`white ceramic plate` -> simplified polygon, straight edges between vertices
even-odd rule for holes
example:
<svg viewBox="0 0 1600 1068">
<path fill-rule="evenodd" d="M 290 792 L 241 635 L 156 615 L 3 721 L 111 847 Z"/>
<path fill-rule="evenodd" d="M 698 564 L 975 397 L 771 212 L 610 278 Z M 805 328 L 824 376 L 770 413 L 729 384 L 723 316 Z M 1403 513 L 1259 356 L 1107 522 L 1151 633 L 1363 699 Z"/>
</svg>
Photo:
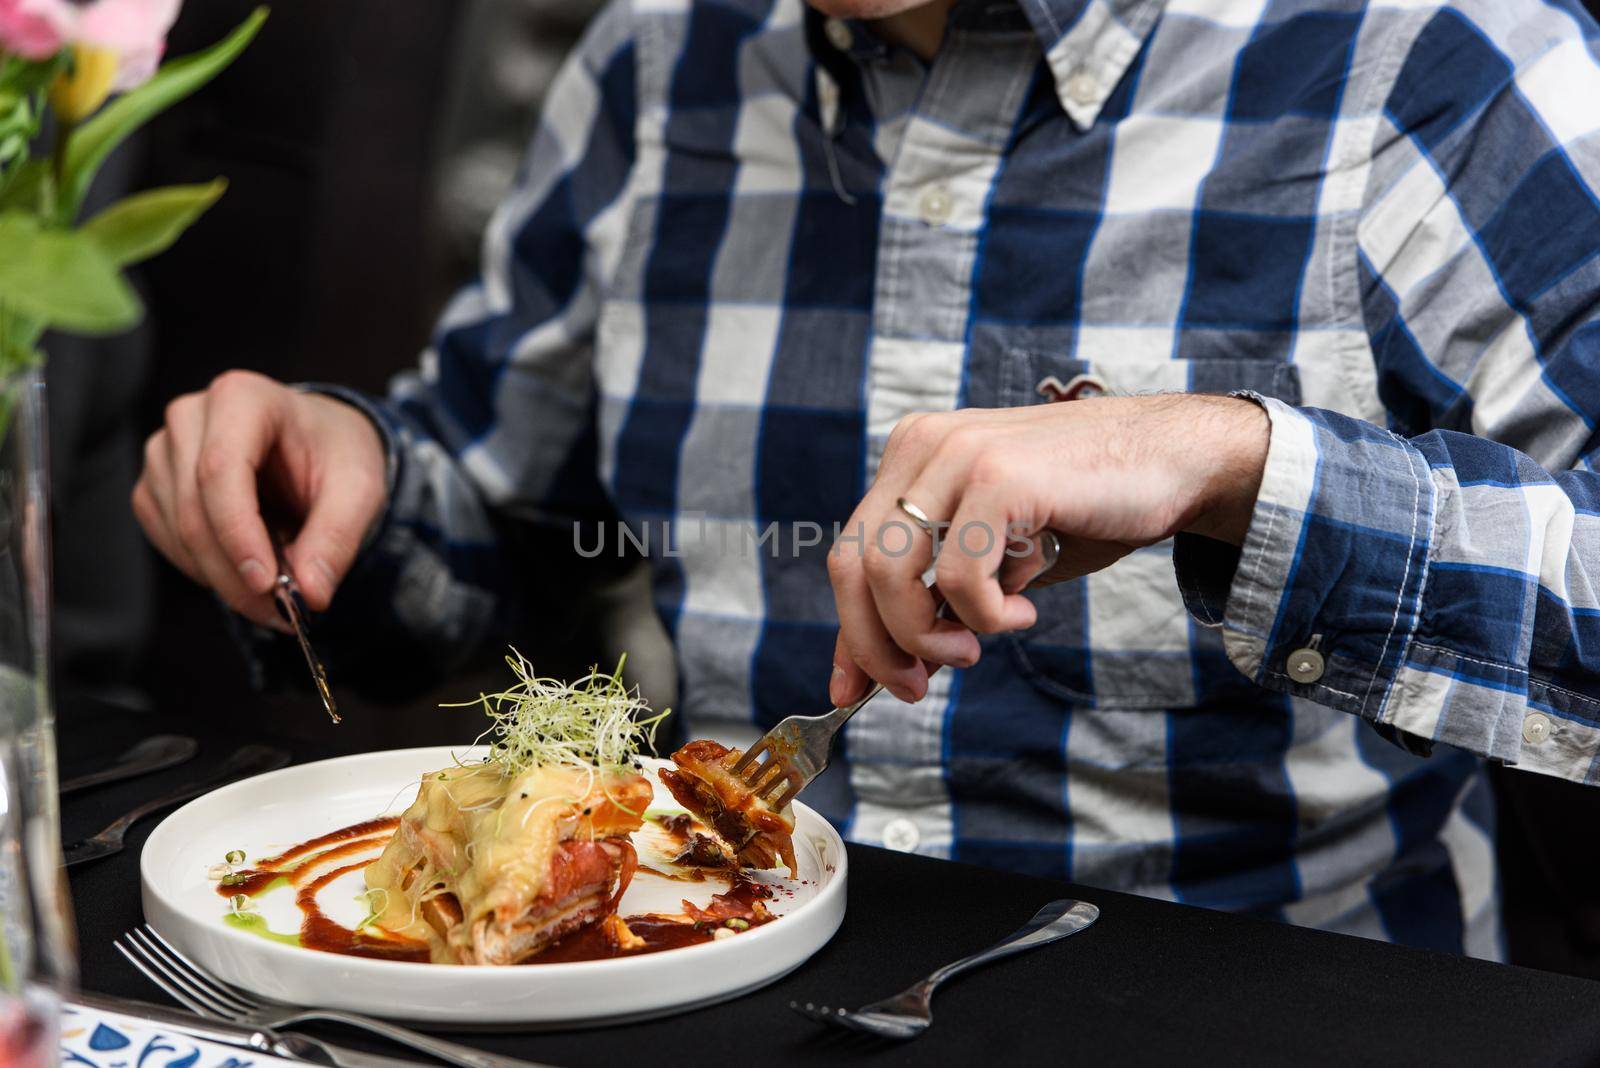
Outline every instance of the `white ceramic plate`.
<svg viewBox="0 0 1600 1068">
<path fill-rule="evenodd" d="M 141 858 L 143 905 L 147 921 L 173 944 L 222 979 L 268 998 L 437 1024 L 574 1027 L 656 1016 L 730 998 L 774 981 L 806 960 L 835 933 L 845 911 L 846 857 L 840 836 L 817 812 L 795 804 L 798 881 L 763 872 L 759 878 L 776 886 L 768 905 L 780 918 L 723 940 L 637 956 L 592 961 L 506 967 L 433 965 L 355 958 L 279 943 L 225 924 L 229 905 L 207 872 L 231 850 L 244 850 L 251 861 L 359 821 L 401 812 L 412 799 L 421 776 L 474 752 L 440 747 L 379 752 L 291 767 L 232 784 L 191 802 L 165 819 L 146 842 Z M 726 885 L 714 879 L 692 884 L 639 873 L 622 900 L 619 913 L 680 912 L 684 897 L 701 906 Z M 317 897 L 325 913 L 352 927 L 366 914 L 359 871 L 329 884 Z M 274 931 L 297 932 L 300 915 L 286 889 L 260 894 L 257 907 Z M 651 865 L 652 823 L 634 837 L 642 864 Z M 656 805 L 679 807 L 659 783 Z"/>
</svg>

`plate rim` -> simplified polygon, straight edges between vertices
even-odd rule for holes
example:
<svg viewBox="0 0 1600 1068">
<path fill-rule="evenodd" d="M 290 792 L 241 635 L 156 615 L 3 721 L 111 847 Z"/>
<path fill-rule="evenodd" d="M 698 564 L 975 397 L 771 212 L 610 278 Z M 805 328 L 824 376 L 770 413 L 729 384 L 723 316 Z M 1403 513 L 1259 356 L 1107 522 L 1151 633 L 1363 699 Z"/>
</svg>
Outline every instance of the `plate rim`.
<svg viewBox="0 0 1600 1068">
<path fill-rule="evenodd" d="M 474 746 L 460 747 L 441 745 L 375 750 L 299 763 L 240 779 L 195 798 L 163 817 L 141 846 L 139 863 L 141 891 L 161 898 L 165 909 L 176 915 L 186 915 L 169 894 L 158 891 L 150 869 L 154 864 L 152 847 L 166 835 L 179 833 L 172 827 L 179 817 L 193 808 L 239 788 L 322 765 L 351 763 L 380 758 L 395 758 L 409 754 L 470 751 Z M 336 957 L 342 965 L 376 976 L 404 976 L 437 975 L 440 968 L 448 968 L 451 974 L 480 976 L 518 974 L 517 967 L 500 965 L 444 965 L 427 962 L 396 961 L 326 953 L 301 946 L 291 946 L 219 924 L 214 929 L 224 937 L 234 939 L 281 959 L 306 960 L 308 954 Z M 738 934 L 737 940 L 745 949 L 735 948 L 734 939 L 701 943 L 653 953 L 596 960 L 560 962 L 538 965 L 540 975 L 555 979 L 581 968 L 586 975 L 636 967 L 634 961 L 671 956 L 672 960 L 710 959 L 708 954 L 755 951 L 750 946 L 782 934 L 772 930 L 777 921 Z M 836 848 L 838 858 L 826 884 L 795 911 L 810 909 L 846 893 L 848 856 L 843 839 L 833 825 L 812 808 L 795 801 L 797 827 L 802 813 L 815 821 L 830 844 Z M 184 916 L 195 923 L 204 922 L 198 917 Z"/>
</svg>

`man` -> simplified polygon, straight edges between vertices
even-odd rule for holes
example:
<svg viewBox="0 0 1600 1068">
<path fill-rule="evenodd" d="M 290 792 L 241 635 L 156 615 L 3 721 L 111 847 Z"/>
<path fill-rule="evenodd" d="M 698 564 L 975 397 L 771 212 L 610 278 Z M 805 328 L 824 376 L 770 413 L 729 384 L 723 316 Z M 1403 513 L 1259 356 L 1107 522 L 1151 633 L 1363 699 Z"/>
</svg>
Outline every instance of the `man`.
<svg viewBox="0 0 1600 1068">
<path fill-rule="evenodd" d="M 270 549 L 255 495 L 261 477 L 306 518 L 289 556 L 330 628 L 389 651 L 393 663 L 444 669 L 520 605 L 538 609 L 540 562 L 506 551 L 526 523 L 625 520 L 650 538 L 656 602 L 676 644 L 684 707 L 695 733 L 753 730 L 823 703 L 852 701 L 873 677 L 889 688 L 852 720 L 832 777 L 806 794 L 856 839 L 1483 956 L 1499 951 L 1485 758 L 1588 782 L 1600 747 L 1600 482 L 1590 469 L 1600 391 L 1600 79 L 1591 24 L 1575 3 L 1493 0 L 1368 4 L 1352 0 L 825 0 L 630 0 L 599 18 L 556 88 L 518 189 L 489 229 L 483 280 L 452 304 L 421 367 L 382 403 L 332 389 L 304 393 L 238 373 L 172 405 L 133 504 L 161 551 L 247 616 L 269 624 Z M 1065 544 L 1055 586 L 1018 596 L 1034 557 L 1007 558 L 1008 535 L 1052 529 Z M 935 573 L 960 622 L 939 620 L 920 577 L 935 553 L 908 513 L 951 524 Z"/>
</svg>

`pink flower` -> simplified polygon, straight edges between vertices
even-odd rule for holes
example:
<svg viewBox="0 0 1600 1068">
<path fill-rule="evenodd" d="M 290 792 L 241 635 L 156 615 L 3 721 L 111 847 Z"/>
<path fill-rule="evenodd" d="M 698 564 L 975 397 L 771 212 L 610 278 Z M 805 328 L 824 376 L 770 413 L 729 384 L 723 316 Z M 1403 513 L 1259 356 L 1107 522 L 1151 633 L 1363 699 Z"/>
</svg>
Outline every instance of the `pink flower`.
<svg viewBox="0 0 1600 1068">
<path fill-rule="evenodd" d="M 81 44 L 113 52 L 119 57 L 113 89 L 125 90 L 143 83 L 153 74 L 164 51 L 166 35 L 177 15 L 182 0 L 0 0 L 0 45 L 31 59 L 47 58 L 65 44 Z"/>
<path fill-rule="evenodd" d="M 0 50 L 10 51 L 30 60 L 40 60 L 48 58 L 60 50 L 65 42 L 65 36 L 55 21 L 30 9 L 27 0 L 0 0 Z"/>
</svg>

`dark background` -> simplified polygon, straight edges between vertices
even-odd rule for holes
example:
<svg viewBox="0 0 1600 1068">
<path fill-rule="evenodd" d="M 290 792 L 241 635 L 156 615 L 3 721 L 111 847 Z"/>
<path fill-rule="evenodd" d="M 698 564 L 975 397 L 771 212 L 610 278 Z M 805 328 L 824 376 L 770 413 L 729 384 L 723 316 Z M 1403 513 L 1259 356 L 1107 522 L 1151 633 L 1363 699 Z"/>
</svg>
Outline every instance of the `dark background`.
<svg viewBox="0 0 1600 1068">
<path fill-rule="evenodd" d="M 211 714 L 233 720 L 270 717 L 275 729 L 310 737 L 329 729 L 320 710 L 300 692 L 261 696 L 247 688 L 245 664 L 213 601 L 147 552 L 125 507 L 143 438 L 158 425 L 167 399 L 203 387 L 222 370 L 243 366 L 287 381 L 326 380 L 380 392 L 391 374 L 412 364 L 448 294 L 472 272 L 478 232 L 505 187 L 555 66 L 595 7 L 593 0 L 289 0 L 277 4 L 261 37 L 219 81 L 155 124 L 109 170 L 111 189 L 229 177 L 228 195 L 176 248 L 142 269 L 139 281 L 152 312 L 146 328 L 131 337 L 92 347 L 61 338 L 50 345 L 56 485 L 59 690 L 109 696 L 134 708 L 193 707 L 195 693 L 207 694 Z M 1510 954 L 1516 962 L 1600 978 L 1600 851 L 1585 847 L 1600 826 L 1600 793 L 1562 782 L 1498 770 L 1503 887 Z M 459 741 L 460 726 L 432 705 L 476 688 L 458 679 L 449 690 L 392 707 L 343 692 L 347 730 L 375 745 Z M 521 638 L 550 675 L 578 671 L 601 655 L 594 615 L 576 595 L 546 631 Z M 247 0 L 189 2 L 170 42 L 175 55 L 206 45 L 238 23 L 253 5 Z M 82 744 L 69 717 L 62 722 L 63 750 Z M 494 677 L 487 661 L 468 674 Z"/>
</svg>

